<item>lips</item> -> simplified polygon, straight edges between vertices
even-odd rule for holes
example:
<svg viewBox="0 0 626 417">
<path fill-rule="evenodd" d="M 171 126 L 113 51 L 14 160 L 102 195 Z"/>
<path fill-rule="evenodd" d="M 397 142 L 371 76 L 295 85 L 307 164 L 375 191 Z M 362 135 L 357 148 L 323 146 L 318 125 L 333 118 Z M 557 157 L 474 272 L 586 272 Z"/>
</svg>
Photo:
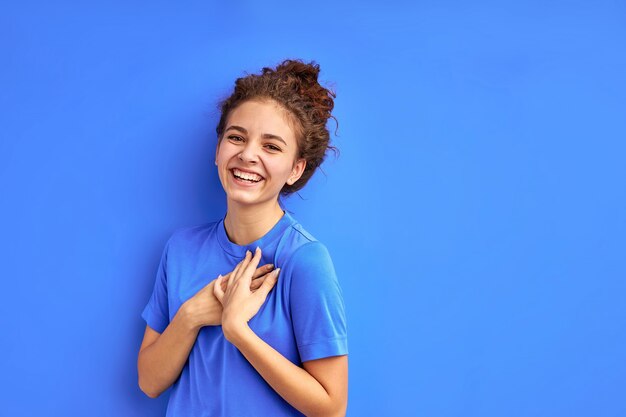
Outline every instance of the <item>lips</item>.
<svg viewBox="0 0 626 417">
<path fill-rule="evenodd" d="M 242 182 L 250 184 L 261 182 L 264 178 L 260 175 L 254 172 L 240 169 L 238 168 L 234 168 L 230 171 L 236 179 Z"/>
</svg>

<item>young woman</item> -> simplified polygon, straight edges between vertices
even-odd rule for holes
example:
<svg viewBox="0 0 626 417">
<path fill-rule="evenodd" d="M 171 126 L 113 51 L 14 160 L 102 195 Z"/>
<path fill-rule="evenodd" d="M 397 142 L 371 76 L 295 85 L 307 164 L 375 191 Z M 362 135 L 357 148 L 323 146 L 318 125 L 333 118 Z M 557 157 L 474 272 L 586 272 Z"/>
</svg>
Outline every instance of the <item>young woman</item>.
<svg viewBox="0 0 626 417">
<path fill-rule="evenodd" d="M 221 103 L 222 114 L 217 129 L 218 140 L 215 162 L 227 199 L 227 214 L 220 221 L 177 231 L 170 238 L 163 253 L 152 295 L 142 315 L 147 324 L 138 359 L 139 386 L 149 397 L 156 397 L 172 385 L 167 416 L 336 416 L 345 415 L 347 404 L 348 367 L 346 327 L 343 300 L 330 257 L 325 247 L 302 228 L 298 222 L 281 208 L 279 198 L 302 188 L 322 162 L 329 145 L 329 133 L 325 124 L 331 116 L 334 93 L 318 84 L 319 65 L 288 60 L 274 68 L 264 68 L 261 74 L 238 78 L 232 95 Z"/>
</svg>

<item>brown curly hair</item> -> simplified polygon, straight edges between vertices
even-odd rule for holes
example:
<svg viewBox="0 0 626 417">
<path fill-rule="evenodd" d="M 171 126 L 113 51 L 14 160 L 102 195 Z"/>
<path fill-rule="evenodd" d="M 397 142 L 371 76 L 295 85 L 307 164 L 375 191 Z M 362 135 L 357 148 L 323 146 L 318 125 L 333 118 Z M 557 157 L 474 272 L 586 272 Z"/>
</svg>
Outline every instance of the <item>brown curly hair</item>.
<svg viewBox="0 0 626 417">
<path fill-rule="evenodd" d="M 305 63 L 300 60 L 285 60 L 275 68 L 263 67 L 261 74 L 250 74 L 236 80 L 233 93 L 219 104 L 221 116 L 216 129 L 218 141 L 221 141 L 228 115 L 237 107 L 244 102 L 254 99 L 271 99 L 286 109 L 292 120 L 298 144 L 298 157 L 306 160 L 306 167 L 301 177 L 292 185 L 285 184 L 281 192 L 284 196 L 301 190 L 324 160 L 328 149 L 336 152 L 336 148 L 329 144 L 330 135 L 326 125 L 329 118 L 333 118 L 337 124 L 336 118 L 331 114 L 334 104 L 335 92 L 320 85 L 318 81 L 319 65 L 313 61 L 309 63 Z"/>
</svg>

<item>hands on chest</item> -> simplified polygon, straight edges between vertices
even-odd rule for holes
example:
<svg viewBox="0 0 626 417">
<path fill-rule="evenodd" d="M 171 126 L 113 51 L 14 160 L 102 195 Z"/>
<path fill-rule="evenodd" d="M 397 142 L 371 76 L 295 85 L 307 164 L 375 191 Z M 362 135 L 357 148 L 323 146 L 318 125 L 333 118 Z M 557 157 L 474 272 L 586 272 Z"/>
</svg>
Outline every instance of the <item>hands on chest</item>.
<svg viewBox="0 0 626 417">
<path fill-rule="evenodd" d="M 206 326 L 222 325 L 226 318 L 231 325 L 246 324 L 258 311 L 269 293 L 276 283 L 280 269 L 275 269 L 271 263 L 258 267 L 261 257 L 261 250 L 257 248 L 253 257 L 249 250 L 243 260 L 230 272 L 213 280 L 201 289 L 192 297 L 183 304 L 188 319 L 192 323 L 192 327 L 200 328 Z"/>
</svg>

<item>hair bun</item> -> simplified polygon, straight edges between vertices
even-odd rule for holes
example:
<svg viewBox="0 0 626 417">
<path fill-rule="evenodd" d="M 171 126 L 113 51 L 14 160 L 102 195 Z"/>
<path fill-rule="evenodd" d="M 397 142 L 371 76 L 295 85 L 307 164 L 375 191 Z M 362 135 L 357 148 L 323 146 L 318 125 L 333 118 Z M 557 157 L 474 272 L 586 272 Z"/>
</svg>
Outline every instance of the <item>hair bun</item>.
<svg viewBox="0 0 626 417">
<path fill-rule="evenodd" d="M 307 64 L 298 60 L 285 60 L 276 67 L 276 72 L 280 74 L 290 74 L 300 79 L 304 83 L 311 85 L 318 83 L 318 77 L 320 69 L 319 65 L 313 61 Z"/>
<path fill-rule="evenodd" d="M 279 64 L 275 69 L 267 67 L 263 68 L 263 74 L 270 74 L 286 83 L 289 87 L 306 101 L 309 101 L 311 105 L 310 109 L 314 116 L 321 119 L 326 120 L 332 117 L 331 113 L 334 107 L 334 99 L 336 95 L 334 92 L 320 85 L 318 81 L 318 76 L 320 72 L 320 66 L 314 60 L 307 64 L 300 60 L 290 60 L 288 59 Z"/>
</svg>

